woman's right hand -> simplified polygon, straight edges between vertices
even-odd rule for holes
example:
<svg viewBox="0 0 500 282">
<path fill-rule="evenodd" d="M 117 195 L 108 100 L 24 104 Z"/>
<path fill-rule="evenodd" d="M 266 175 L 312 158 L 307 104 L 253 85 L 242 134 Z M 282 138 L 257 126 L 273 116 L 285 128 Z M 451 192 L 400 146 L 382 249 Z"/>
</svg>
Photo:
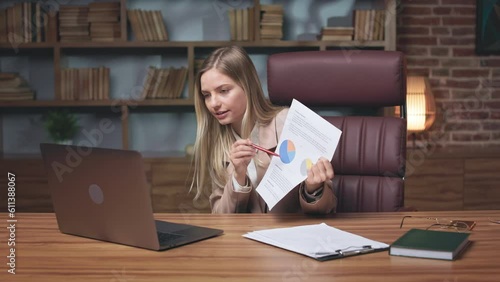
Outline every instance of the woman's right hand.
<svg viewBox="0 0 500 282">
<path fill-rule="evenodd" d="M 233 143 L 229 156 L 230 160 L 234 167 L 235 173 L 234 171 L 234 176 L 240 185 L 245 185 L 246 175 L 248 166 L 251 160 L 256 154 L 256 149 L 251 146 L 252 142 L 248 139 L 240 139 Z"/>
</svg>

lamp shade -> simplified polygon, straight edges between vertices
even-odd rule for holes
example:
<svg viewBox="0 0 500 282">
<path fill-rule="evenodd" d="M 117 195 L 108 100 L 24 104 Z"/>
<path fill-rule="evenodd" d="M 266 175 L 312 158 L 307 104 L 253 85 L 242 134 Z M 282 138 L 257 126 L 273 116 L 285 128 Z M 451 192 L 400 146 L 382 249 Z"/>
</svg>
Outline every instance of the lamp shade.
<svg viewBox="0 0 500 282">
<path fill-rule="evenodd" d="M 426 77 L 416 76 L 408 76 L 407 79 L 407 130 L 410 132 L 418 132 L 426 130 L 432 125 L 435 119 L 436 112 L 435 107 L 435 103 L 428 79 Z"/>
</svg>

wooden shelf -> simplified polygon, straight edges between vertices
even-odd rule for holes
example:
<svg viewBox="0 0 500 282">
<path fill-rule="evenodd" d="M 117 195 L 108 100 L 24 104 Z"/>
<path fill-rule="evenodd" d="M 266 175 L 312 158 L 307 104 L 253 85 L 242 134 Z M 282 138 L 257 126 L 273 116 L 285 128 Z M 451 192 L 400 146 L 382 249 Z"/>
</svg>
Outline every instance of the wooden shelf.
<svg viewBox="0 0 500 282">
<path fill-rule="evenodd" d="M 171 41 L 153 42 L 131 41 L 101 42 L 59 42 L 53 43 L 49 42 L 35 43 L 22 43 L 17 46 L 7 43 L 0 43 L 0 49 L 12 49 L 16 48 L 23 49 L 49 49 L 53 48 L 70 49 L 81 49 L 85 48 L 100 49 L 129 48 L 174 48 L 219 47 L 231 45 L 235 45 L 245 47 L 263 47 L 268 48 L 291 47 L 341 47 L 345 46 L 360 47 L 375 47 L 384 48 L 385 41 L 362 41 L 358 40 L 346 41 L 298 41 L 276 40 L 261 40 L 259 41 Z"/>
<path fill-rule="evenodd" d="M 65 48 L 69 49 L 74 48 L 80 49 L 85 48 L 180 48 L 178 47 L 186 48 L 190 46 L 193 46 L 194 42 L 166 41 L 151 42 L 133 41 L 117 41 L 115 42 L 62 42 L 55 45 L 63 49 Z"/>
<path fill-rule="evenodd" d="M 8 43 L 0 43 L 0 49 L 48 49 L 53 48 L 58 45 L 56 44 L 58 43 L 48 42 L 42 42 L 38 43 L 20 43 L 16 44 Z"/>
<path fill-rule="evenodd" d="M 14 161 L 21 160 L 19 161 L 28 160 L 38 160 L 42 159 L 41 154 L 27 154 L 29 153 L 23 154 L 6 154 L 2 152 L 0 152 L 0 158 L 2 161 L 9 160 L 16 160 Z"/>
<path fill-rule="evenodd" d="M 0 101 L 0 108 L 6 108 L 17 107 L 21 108 L 26 107 L 93 107 L 100 106 L 104 107 L 115 106 L 185 106 L 193 106 L 194 104 L 193 99 L 157 99 L 153 100 L 81 100 L 76 100 L 74 101 L 70 100 L 52 101 L 54 100 L 40 101 Z"/>
<path fill-rule="evenodd" d="M 107 100 L 101 100 L 91 101 L 93 100 L 85 101 L 56 101 L 50 100 L 44 101 L 32 100 L 27 101 L 0 101 L 0 108 L 15 107 L 21 108 L 38 107 L 74 107 L 79 106 L 77 107 L 100 106 L 110 106 L 112 105 L 111 101 Z"/>
<path fill-rule="evenodd" d="M 123 103 L 127 105 L 149 106 L 194 106 L 194 100 L 192 99 L 150 99 L 146 100 L 127 100 L 129 101 L 124 100 Z"/>
<path fill-rule="evenodd" d="M 359 40 L 343 41 L 303 41 L 281 40 L 262 40 L 258 41 L 160 41 L 156 42 L 134 41 L 97 42 L 90 41 L 78 42 L 58 42 L 24 43 L 14 47 L 11 43 L 0 43 L 0 49 L 41 49 L 60 48 L 64 49 L 101 48 L 105 49 L 122 48 L 179 48 L 202 47 L 220 47 L 230 45 L 236 45 L 244 47 L 264 47 L 268 48 L 277 47 L 304 47 L 341 46 L 372 47 L 377 47 L 384 48 L 385 41 L 363 41 Z"/>
<path fill-rule="evenodd" d="M 139 152 L 142 156 L 145 161 L 152 162 L 156 161 L 159 162 L 170 159 L 174 159 L 182 161 L 187 160 L 191 160 L 191 157 L 187 155 L 184 151 L 167 151 L 163 152 L 153 151 L 143 151 Z M 42 158 L 41 154 L 25 153 L 27 154 L 5 154 L 0 151 L 0 159 L 3 160 L 41 160 Z"/>
<path fill-rule="evenodd" d="M 218 41 L 214 40 L 206 41 L 129 41 L 131 29 L 128 28 L 127 15 L 127 0 L 118 0 L 120 4 L 120 25 L 121 37 L 113 42 L 99 42 L 95 41 L 81 42 L 57 42 L 58 28 L 56 24 L 50 27 L 50 35 L 47 42 L 25 43 L 0 43 L 0 52 L 2 56 L 24 56 L 53 61 L 53 80 L 46 82 L 55 84 L 50 90 L 51 95 L 42 97 L 58 99 L 63 96 L 61 82 L 63 70 L 72 66 L 72 56 L 84 58 L 97 55 L 102 56 L 128 56 L 150 54 L 162 56 L 163 68 L 171 65 L 169 61 L 172 57 L 183 58 L 182 64 L 187 66 L 188 70 L 186 82 L 187 92 L 184 99 L 118 100 L 84 100 L 72 101 L 66 100 L 0 101 L 0 114 L 15 114 L 42 113 L 55 108 L 70 108 L 75 112 L 108 114 L 112 112 L 121 115 L 122 149 L 128 149 L 129 137 L 129 114 L 143 112 L 182 112 L 194 110 L 194 90 L 195 80 L 194 65 L 199 55 L 206 55 L 210 49 L 231 45 L 235 45 L 247 48 L 248 52 L 260 53 L 264 52 L 275 53 L 293 50 L 308 50 L 353 49 L 374 48 L 384 50 L 395 50 L 396 22 L 396 0 L 380 0 L 380 4 L 384 3 L 386 12 L 385 25 L 385 39 L 378 41 L 355 40 L 351 41 L 325 41 L 315 40 L 311 41 L 291 40 L 261 40 L 259 31 L 260 13 L 254 13 L 253 29 L 254 41 Z M 261 4 L 260 0 L 253 0 L 253 5 L 259 12 Z M 157 7 L 169 4 L 161 3 L 155 3 Z M 0 129 L 2 129 L 2 124 L 0 115 Z M 0 137 L 4 134 L 0 130 Z M 121 77 L 118 79 L 131 79 Z M 174 26 L 170 28 L 181 28 Z"/>
<path fill-rule="evenodd" d="M 187 160 L 191 160 L 191 157 L 187 155 L 184 151 L 168 151 L 164 152 L 150 151 L 142 151 L 141 154 L 144 159 L 150 161 L 161 161 L 165 159 L 172 159 Z"/>
</svg>

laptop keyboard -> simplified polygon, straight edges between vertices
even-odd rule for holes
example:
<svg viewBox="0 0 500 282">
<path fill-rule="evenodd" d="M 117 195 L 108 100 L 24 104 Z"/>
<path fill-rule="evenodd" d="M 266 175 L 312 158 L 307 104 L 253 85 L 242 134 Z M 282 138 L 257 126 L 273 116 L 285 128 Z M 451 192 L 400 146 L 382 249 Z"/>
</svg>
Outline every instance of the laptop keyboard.
<svg viewBox="0 0 500 282">
<path fill-rule="evenodd" d="M 167 233 L 157 232 L 158 237 L 160 245 L 162 245 L 167 244 L 173 240 L 178 239 L 178 238 L 183 237 L 183 235 L 171 233 Z"/>
</svg>

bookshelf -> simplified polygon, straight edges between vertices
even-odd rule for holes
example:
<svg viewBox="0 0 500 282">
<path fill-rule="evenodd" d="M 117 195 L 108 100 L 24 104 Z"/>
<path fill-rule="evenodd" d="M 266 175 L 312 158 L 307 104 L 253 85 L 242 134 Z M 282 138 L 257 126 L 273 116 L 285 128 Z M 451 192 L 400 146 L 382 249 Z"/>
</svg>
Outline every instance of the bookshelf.
<svg viewBox="0 0 500 282">
<path fill-rule="evenodd" d="M 58 34 L 58 24 L 48 22 L 46 31 L 48 35 L 45 42 L 19 42 L 13 49 L 13 44 L 6 42 L 0 43 L 0 60 L 4 57 L 23 57 L 42 62 L 45 67 L 43 80 L 46 84 L 43 90 L 37 89 L 37 100 L 21 101 L 0 101 L 0 113 L 1 141 L 9 137 L 12 126 L 6 126 L 10 121 L 8 115 L 20 115 L 39 114 L 51 109 L 70 108 L 82 114 L 106 113 L 119 116 L 115 119 L 119 128 L 120 140 L 109 147 L 148 151 L 146 146 L 134 146 L 135 126 L 150 117 L 143 118 L 139 123 L 133 116 L 144 114 L 153 116 L 158 113 L 174 113 L 192 115 L 187 120 L 193 123 L 194 69 L 195 61 L 215 48 L 232 44 L 245 47 L 253 59 L 253 54 L 263 62 L 267 56 L 273 53 L 304 50 L 369 49 L 395 50 L 396 20 L 396 0 L 362 1 L 344 0 L 344 6 L 351 10 L 371 8 L 385 10 L 384 35 L 383 40 L 365 40 L 329 41 L 305 39 L 289 28 L 299 22 L 305 27 L 308 23 L 302 23 L 309 13 L 323 13 L 324 1 L 288 1 L 283 4 L 283 36 L 282 40 L 272 39 L 262 39 L 259 31 L 260 13 L 262 6 L 284 2 L 259 0 L 225 1 L 183 1 L 184 7 L 177 1 L 152 1 L 120 0 L 119 16 L 120 35 L 112 41 L 88 41 L 62 42 L 53 34 Z M 130 80 L 130 75 L 121 75 L 118 61 L 111 66 L 112 79 L 110 100 L 60 100 L 63 90 L 61 84 L 63 69 L 70 67 L 96 67 L 109 56 L 117 60 L 149 55 L 155 56 L 158 66 L 165 67 L 172 66 L 169 61 L 175 61 L 176 66 L 185 66 L 188 70 L 185 86 L 180 99 L 149 99 L 141 100 L 117 94 L 125 91 L 117 89 Z M 127 20 L 127 10 L 142 8 L 146 10 L 160 10 L 164 13 L 162 19 L 168 32 L 168 41 L 138 41 Z M 175 25 L 175 15 L 184 13 L 196 6 L 206 7 L 200 15 L 196 10 L 190 16 L 194 19 L 201 18 L 203 30 L 208 18 L 219 27 L 226 25 L 226 33 L 221 35 L 213 31 L 211 36 L 191 36 L 191 27 Z M 230 41 L 228 13 L 229 9 L 247 9 L 252 7 L 254 11 L 249 20 L 251 35 L 245 40 Z M 83 1 L 73 1 L 68 5 L 88 5 L 89 3 L 110 1 Z M 266 88 L 265 67 L 262 62 L 259 70 Z M 136 73 L 135 81 L 139 75 L 132 65 L 125 74 Z M 26 1 L 7 1 L 1 8 Z M 165 156 L 165 149 L 152 149 L 160 155 Z M 316 33 L 327 24 L 324 20 L 321 27 L 316 25 Z M 3 143 L 1 153 L 20 153 L 4 150 Z M 142 83 L 137 83 L 126 88 L 140 87 Z M 143 78 L 147 65 L 141 65 Z M 300 8 L 304 5 L 309 5 L 306 11 Z M 42 136 L 38 142 L 47 141 Z M 324 19 L 325 15 L 317 15 Z M 175 123 L 175 119 L 168 122 Z"/>
<path fill-rule="evenodd" d="M 0 101 L 0 151 L 2 158 L 0 165 L 4 170 L 16 173 L 19 187 L 24 187 L 16 196 L 16 207 L 19 211 L 32 212 L 52 212 L 46 176 L 38 150 L 38 143 L 49 141 L 40 122 L 40 117 L 49 110 L 67 108 L 79 115 L 83 130 L 91 132 L 97 128 L 102 120 L 110 119 L 114 126 L 114 131 L 105 137 L 99 147 L 132 149 L 140 151 L 144 157 L 145 172 L 151 189 L 154 212 L 210 212 L 209 204 L 194 206 L 192 202 L 193 195 L 188 193 L 190 174 L 190 161 L 184 152 L 184 145 L 194 142 L 196 127 L 194 115 L 194 96 L 195 62 L 205 56 L 215 48 L 234 44 L 245 48 L 254 62 L 261 79 L 265 93 L 267 93 L 266 60 L 270 54 L 291 51 L 314 50 L 359 50 L 368 49 L 395 50 L 396 22 L 396 0 L 352 0 L 330 1 L 308 0 L 275 1 L 269 0 L 212 1 L 200 0 L 104 0 L 76 0 L 72 1 L 45 1 L 50 6 L 47 11 L 58 10 L 54 3 L 74 5 L 87 5 L 94 2 L 120 2 L 119 37 L 113 28 L 114 41 L 59 41 L 57 35 L 59 26 L 48 23 L 46 40 L 41 42 L 17 42 L 24 38 L 17 36 L 14 43 L 0 40 L 0 72 L 18 72 L 25 76 L 37 94 L 36 100 L 18 101 Z M 331 17 L 345 17 L 349 23 L 353 24 L 352 11 L 358 9 L 383 9 L 385 13 L 383 40 L 319 40 L 310 36 L 319 33 L 324 26 L 337 26 L 329 23 Z M 61 84 L 62 73 L 65 68 L 94 68 L 103 65 L 110 68 L 110 100 L 59 100 L 63 96 Z M 140 91 L 149 65 L 160 67 L 186 67 L 188 71 L 185 86 L 180 99 L 136 99 L 131 93 L 135 90 Z M 126 19 L 128 9 L 160 10 L 168 35 L 168 41 L 153 37 L 152 41 L 138 41 Z M 260 35 L 259 12 L 262 5 L 283 4 L 283 35 L 281 39 L 263 39 Z M 228 17 L 228 9 L 248 9 L 252 7 L 255 11 L 248 21 L 250 33 L 235 41 L 231 39 L 230 23 Z M 0 1 L 0 10 L 25 1 L 15 0 Z"/>
</svg>

